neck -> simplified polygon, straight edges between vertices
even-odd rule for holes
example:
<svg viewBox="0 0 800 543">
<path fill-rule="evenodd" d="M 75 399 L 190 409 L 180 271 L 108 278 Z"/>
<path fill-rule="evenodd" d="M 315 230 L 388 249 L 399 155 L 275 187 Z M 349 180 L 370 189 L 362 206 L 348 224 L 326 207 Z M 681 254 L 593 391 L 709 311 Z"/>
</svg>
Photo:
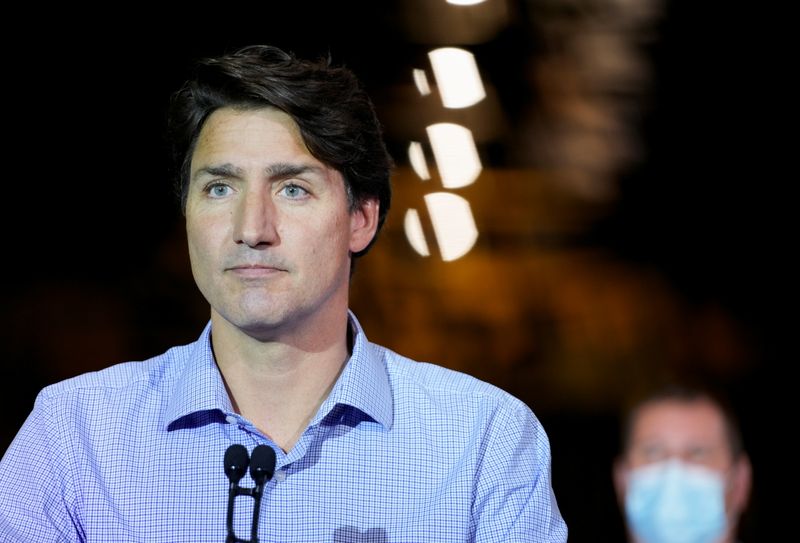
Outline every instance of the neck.
<svg viewBox="0 0 800 543">
<path fill-rule="evenodd" d="M 347 314 L 343 315 L 340 322 L 321 331 L 317 329 L 308 337 L 266 341 L 252 337 L 214 313 L 212 317 L 212 344 L 216 360 L 235 410 L 247 419 L 285 451 L 292 448 L 329 394 L 342 370 L 349 355 L 347 336 Z"/>
</svg>

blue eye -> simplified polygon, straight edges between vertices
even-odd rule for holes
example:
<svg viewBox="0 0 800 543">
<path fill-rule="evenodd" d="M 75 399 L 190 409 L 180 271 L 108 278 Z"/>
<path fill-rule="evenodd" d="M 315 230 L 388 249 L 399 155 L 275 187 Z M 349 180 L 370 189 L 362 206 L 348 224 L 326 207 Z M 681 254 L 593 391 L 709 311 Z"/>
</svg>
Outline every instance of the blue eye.
<svg viewBox="0 0 800 543">
<path fill-rule="evenodd" d="M 298 199 L 308 195 L 308 191 L 300 186 L 293 184 L 288 184 L 281 189 L 284 195 L 292 199 Z"/>
<path fill-rule="evenodd" d="M 219 198 L 228 195 L 230 191 L 230 187 L 227 185 L 219 183 L 214 184 L 206 188 L 207 193 L 214 198 Z"/>
</svg>

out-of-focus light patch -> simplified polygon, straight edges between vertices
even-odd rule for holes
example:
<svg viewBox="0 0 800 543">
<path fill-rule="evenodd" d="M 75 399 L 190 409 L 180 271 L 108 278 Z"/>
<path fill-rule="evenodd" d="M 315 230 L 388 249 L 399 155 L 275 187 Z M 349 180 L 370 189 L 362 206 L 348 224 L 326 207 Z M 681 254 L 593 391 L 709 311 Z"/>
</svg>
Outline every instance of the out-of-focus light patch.
<svg viewBox="0 0 800 543">
<path fill-rule="evenodd" d="M 413 78 L 416 86 L 419 91 L 423 96 L 427 96 L 431 93 L 430 86 L 426 75 L 424 70 L 418 69 L 413 69 Z"/>
<path fill-rule="evenodd" d="M 414 250 L 422 256 L 429 256 L 430 252 L 423 232 L 420 220 L 419 215 L 416 209 L 410 208 L 406 212 L 404 219 L 404 227 L 407 239 Z"/>
<path fill-rule="evenodd" d="M 416 174 L 423 180 L 430 180 L 430 175 L 420 142 L 412 141 L 409 146 L 408 151 L 409 160 L 412 167 Z"/>
<path fill-rule="evenodd" d="M 482 171 L 482 167 L 471 131 L 460 125 L 449 123 L 439 123 L 426 127 L 443 186 L 450 189 L 467 186 L 475 181 Z"/>
<path fill-rule="evenodd" d="M 455 5 L 466 6 L 478 4 L 482 3 L 486 0 L 446 0 L 447 3 Z"/>
<path fill-rule="evenodd" d="M 453 109 L 470 107 L 484 99 L 486 95 L 484 87 L 478 71 L 477 65 L 473 54 L 463 49 L 450 47 L 434 49 L 428 53 L 442 101 L 444 107 Z"/>
<path fill-rule="evenodd" d="M 460 196 L 445 192 L 433 192 L 424 196 L 443 261 L 453 261 L 465 255 L 474 245 L 477 239 L 478 233 L 469 202 Z"/>
</svg>

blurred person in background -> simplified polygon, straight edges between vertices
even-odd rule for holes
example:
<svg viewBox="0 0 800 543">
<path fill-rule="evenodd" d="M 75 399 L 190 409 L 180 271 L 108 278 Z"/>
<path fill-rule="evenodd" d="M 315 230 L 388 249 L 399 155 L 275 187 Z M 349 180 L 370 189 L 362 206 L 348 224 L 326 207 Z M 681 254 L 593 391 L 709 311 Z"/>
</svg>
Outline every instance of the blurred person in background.
<svg viewBox="0 0 800 543">
<path fill-rule="evenodd" d="M 681 385 L 669 385 L 639 399 L 623 418 L 622 437 L 622 452 L 613 465 L 614 484 L 631 543 L 732 543 L 736 541 L 740 517 L 747 507 L 751 489 L 751 463 L 744 449 L 737 419 L 721 395 L 705 388 Z"/>
</svg>

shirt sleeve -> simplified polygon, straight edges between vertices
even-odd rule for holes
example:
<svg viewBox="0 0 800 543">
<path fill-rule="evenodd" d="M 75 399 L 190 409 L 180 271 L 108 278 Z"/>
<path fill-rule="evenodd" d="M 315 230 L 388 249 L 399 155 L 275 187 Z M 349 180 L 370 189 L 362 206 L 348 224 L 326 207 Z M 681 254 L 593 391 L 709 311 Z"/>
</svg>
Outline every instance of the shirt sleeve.
<svg viewBox="0 0 800 543">
<path fill-rule="evenodd" d="M 56 419 L 57 411 L 53 409 L 48 399 L 40 392 L 32 411 L 0 461 L 0 540 L 18 543 L 49 542 L 70 543 L 83 541 L 78 525 L 72 481 L 74 472 L 66 462 L 68 451 L 60 438 L 62 434 Z M 69 415 L 59 413 L 63 417 Z"/>
<path fill-rule="evenodd" d="M 549 440 L 541 424 L 527 405 L 519 401 L 514 408 L 498 410 L 490 425 L 483 447 L 481 464 L 477 478 L 473 508 L 476 542 L 491 542 L 502 541 L 508 543 L 536 542 L 541 543 L 567 543 L 567 527 L 559 511 L 551 482 L 551 454 Z"/>
</svg>

